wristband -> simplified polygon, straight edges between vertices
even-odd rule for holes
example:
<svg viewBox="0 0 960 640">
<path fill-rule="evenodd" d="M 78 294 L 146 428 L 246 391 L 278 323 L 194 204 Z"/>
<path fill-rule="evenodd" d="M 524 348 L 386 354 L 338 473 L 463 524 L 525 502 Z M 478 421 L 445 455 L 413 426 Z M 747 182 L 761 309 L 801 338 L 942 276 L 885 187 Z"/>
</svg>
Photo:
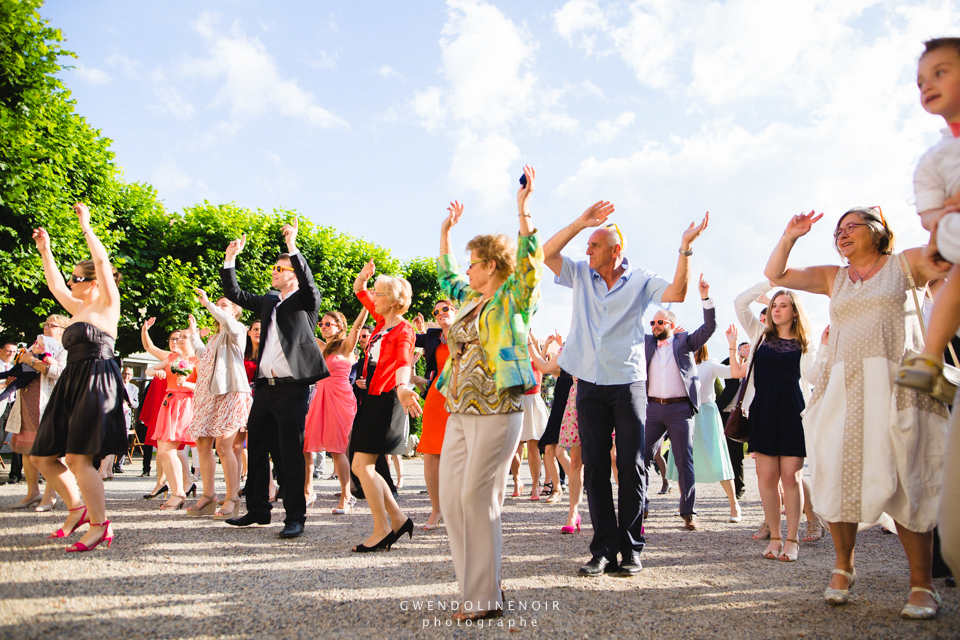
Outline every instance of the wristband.
<svg viewBox="0 0 960 640">
<path fill-rule="evenodd" d="M 693 251 L 692 250 L 688 250 L 684 251 L 681 247 L 681 249 L 679 249 L 679 254 L 688 257 L 693 255 Z"/>
</svg>

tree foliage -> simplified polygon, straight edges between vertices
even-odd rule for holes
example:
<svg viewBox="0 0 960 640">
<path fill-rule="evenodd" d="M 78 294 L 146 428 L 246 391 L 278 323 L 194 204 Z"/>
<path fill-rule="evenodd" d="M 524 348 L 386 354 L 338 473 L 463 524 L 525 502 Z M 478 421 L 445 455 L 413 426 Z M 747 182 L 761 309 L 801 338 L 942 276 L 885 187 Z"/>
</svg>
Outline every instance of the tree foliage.
<svg viewBox="0 0 960 640">
<path fill-rule="evenodd" d="M 117 347 L 122 355 L 141 350 L 139 327 L 147 317 L 156 316 L 161 330 L 186 327 L 188 314 L 195 313 L 200 324 L 211 324 L 194 297 L 194 288 L 204 288 L 212 300 L 221 294 L 219 273 L 227 243 L 245 233 L 249 240 L 237 263 L 239 285 L 250 292 L 266 292 L 271 284 L 269 270 L 284 247 L 279 228 L 298 213 L 290 210 L 256 211 L 229 204 L 200 203 L 177 214 L 167 213 L 151 185 L 123 182 L 108 140 L 74 111 L 74 100 L 56 75 L 63 68 L 59 59 L 74 56 L 60 46 L 64 36 L 39 17 L 40 0 L 0 0 L 0 273 L 0 324 L 4 333 L 18 340 L 28 340 L 40 330 L 44 316 L 61 310 L 46 287 L 41 262 L 31 237 L 33 228 L 44 227 L 49 231 L 54 255 L 63 273 L 89 255 L 70 205 L 85 201 L 91 208 L 94 227 L 122 275 L 120 333 Z M 377 272 L 405 276 L 412 282 L 415 298 L 409 314 L 428 313 L 439 295 L 434 262 L 425 258 L 402 263 L 380 246 L 301 219 L 297 246 L 312 269 L 322 297 L 321 312 L 337 309 L 353 320 L 361 308 L 351 289 L 356 275 L 367 260 L 376 260 Z"/>
</svg>

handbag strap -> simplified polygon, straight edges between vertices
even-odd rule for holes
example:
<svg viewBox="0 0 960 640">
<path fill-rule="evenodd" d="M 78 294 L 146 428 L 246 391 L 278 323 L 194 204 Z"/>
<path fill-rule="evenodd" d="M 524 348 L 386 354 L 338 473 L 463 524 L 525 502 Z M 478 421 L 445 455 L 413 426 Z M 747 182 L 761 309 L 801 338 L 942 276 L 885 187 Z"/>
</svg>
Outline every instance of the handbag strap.
<svg viewBox="0 0 960 640">
<path fill-rule="evenodd" d="M 903 252 L 899 254 L 900 265 L 908 281 L 910 290 L 911 291 L 919 319 L 921 334 L 925 345 L 926 339 L 926 331 L 924 317 L 917 293 L 917 287 L 908 261 Z M 926 297 L 926 285 L 924 289 Z"/>
<path fill-rule="evenodd" d="M 746 388 L 748 384 L 756 358 L 756 352 L 763 340 L 764 335 L 762 332 L 757 341 L 756 345 L 752 347 L 751 354 L 752 357 L 750 363 L 747 373 L 740 385 L 740 388 L 738 392 L 738 400 L 735 409 L 739 410 L 742 408 L 742 404 L 744 397 Z"/>
</svg>

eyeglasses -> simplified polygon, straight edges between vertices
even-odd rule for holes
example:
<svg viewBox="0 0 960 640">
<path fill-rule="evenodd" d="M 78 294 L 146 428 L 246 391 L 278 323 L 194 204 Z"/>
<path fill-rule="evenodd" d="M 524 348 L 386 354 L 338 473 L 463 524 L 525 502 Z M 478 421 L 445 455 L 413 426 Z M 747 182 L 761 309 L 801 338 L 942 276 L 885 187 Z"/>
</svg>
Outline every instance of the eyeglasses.
<svg viewBox="0 0 960 640">
<path fill-rule="evenodd" d="M 334 322 L 326 321 L 327 322 L 323 322 L 319 323 L 319 326 L 328 328 L 331 327 L 335 326 L 339 326 L 338 323 Z"/>
<path fill-rule="evenodd" d="M 388 295 L 388 294 L 374 290 L 374 291 L 371 292 L 372 295 L 378 297 L 383 297 Z"/>
<path fill-rule="evenodd" d="M 274 265 L 271 272 L 279 274 L 285 271 L 295 272 L 294 268 L 289 267 L 285 267 L 281 265 Z"/>
<path fill-rule="evenodd" d="M 51 329 L 56 328 L 65 329 L 65 325 L 55 324 L 57 323 L 46 322 L 48 323 L 44 323 L 43 328 L 47 328 Z"/>
<path fill-rule="evenodd" d="M 615 230 L 620 241 L 621 248 L 624 248 L 624 243 L 623 236 L 616 223 L 609 223 L 603 226 L 606 229 L 611 229 Z"/>
<path fill-rule="evenodd" d="M 432 313 L 433 317 L 437 317 L 441 314 L 445 314 L 451 311 L 451 306 L 444 305 L 439 309 L 434 309 Z"/>
<path fill-rule="evenodd" d="M 851 222 L 844 225 L 837 229 L 834 233 L 834 237 L 835 239 L 839 238 L 841 234 L 845 234 L 849 236 L 854 231 L 857 226 L 869 226 L 865 223 L 857 223 Z"/>
<path fill-rule="evenodd" d="M 666 320 L 660 319 L 658 320 L 654 320 L 650 321 L 650 323 L 651 327 L 656 326 L 665 326 L 663 325 L 674 324 L 671 322 Z"/>
</svg>

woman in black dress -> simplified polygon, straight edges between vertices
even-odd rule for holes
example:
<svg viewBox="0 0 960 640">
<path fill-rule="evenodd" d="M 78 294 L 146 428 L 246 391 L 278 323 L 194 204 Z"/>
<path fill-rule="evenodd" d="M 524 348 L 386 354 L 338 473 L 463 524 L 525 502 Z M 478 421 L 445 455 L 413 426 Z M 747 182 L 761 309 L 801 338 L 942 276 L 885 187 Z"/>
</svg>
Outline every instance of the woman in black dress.
<svg viewBox="0 0 960 640">
<path fill-rule="evenodd" d="M 766 558 L 790 562 L 797 561 L 799 550 L 799 526 L 804 500 L 801 477 L 806 451 L 801 414 L 805 407 L 810 387 L 801 374 L 808 371 L 815 360 L 815 348 L 806 314 L 798 298 L 792 291 L 779 290 L 772 297 L 763 324 L 750 313 L 749 303 L 770 289 L 768 282 L 763 282 L 738 296 L 736 303 L 738 318 L 751 337 L 750 362 L 743 364 L 731 360 L 731 373 L 736 377 L 741 376 L 741 367 L 752 367 L 743 398 L 743 410 L 749 417 L 750 430 L 748 451 L 755 454 L 761 500 L 766 522 L 770 529 L 770 543 L 762 555 Z M 787 537 L 784 543 L 780 532 L 780 484 L 782 484 L 787 523 Z"/>
<path fill-rule="evenodd" d="M 120 312 L 120 298 L 117 286 L 120 276 L 112 266 L 106 251 L 90 225 L 90 212 L 84 204 L 78 202 L 74 207 L 92 259 L 79 262 L 65 285 L 51 250 L 49 236 L 43 228 L 34 229 L 33 236 L 42 259 L 48 287 L 56 299 L 72 317 L 62 339 L 63 347 L 68 350 L 68 360 L 42 417 L 30 459 L 52 485 L 70 509 L 64 526 L 48 538 L 68 537 L 83 523 L 90 523 L 90 528 L 78 542 L 65 548 L 67 552 L 88 551 L 105 541 L 109 547 L 113 537 L 111 523 L 106 519 L 103 482 L 93 463 L 94 456 L 118 451 L 126 447 L 126 428 L 122 405 L 124 395 L 119 360 L 113 355 Z M 59 459 L 65 457 L 66 467 Z"/>
</svg>

